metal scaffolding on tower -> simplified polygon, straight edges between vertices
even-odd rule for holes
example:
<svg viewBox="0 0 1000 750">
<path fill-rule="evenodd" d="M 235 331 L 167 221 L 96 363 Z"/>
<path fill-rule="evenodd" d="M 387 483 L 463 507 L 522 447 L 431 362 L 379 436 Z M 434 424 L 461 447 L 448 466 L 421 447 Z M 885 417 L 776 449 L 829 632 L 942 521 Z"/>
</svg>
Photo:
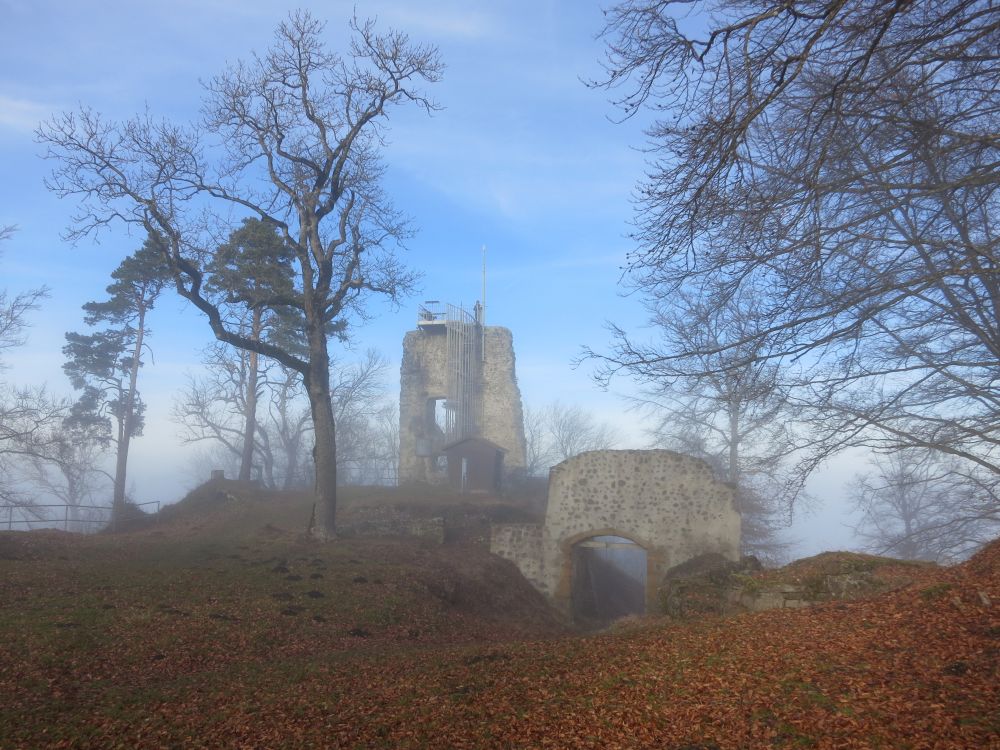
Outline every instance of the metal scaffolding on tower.
<svg viewBox="0 0 1000 750">
<path fill-rule="evenodd" d="M 450 443 L 479 435 L 482 419 L 481 366 L 483 351 L 483 327 L 480 320 L 459 306 L 448 305 L 446 322 L 448 362 L 447 381 L 448 396 L 445 405 L 446 424 L 445 429 L 446 441 Z"/>
</svg>

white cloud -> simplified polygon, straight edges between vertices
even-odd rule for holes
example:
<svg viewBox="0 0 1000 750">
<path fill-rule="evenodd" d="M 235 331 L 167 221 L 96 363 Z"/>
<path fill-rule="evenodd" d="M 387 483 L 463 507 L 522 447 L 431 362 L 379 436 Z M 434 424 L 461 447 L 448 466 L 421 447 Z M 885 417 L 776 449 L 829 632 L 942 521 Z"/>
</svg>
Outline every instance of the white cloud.
<svg viewBox="0 0 1000 750">
<path fill-rule="evenodd" d="M 28 100 L 9 97 L 0 94 L 0 128 L 9 129 L 21 132 L 32 132 L 42 120 L 48 117 L 53 111 L 52 107 Z"/>
</svg>

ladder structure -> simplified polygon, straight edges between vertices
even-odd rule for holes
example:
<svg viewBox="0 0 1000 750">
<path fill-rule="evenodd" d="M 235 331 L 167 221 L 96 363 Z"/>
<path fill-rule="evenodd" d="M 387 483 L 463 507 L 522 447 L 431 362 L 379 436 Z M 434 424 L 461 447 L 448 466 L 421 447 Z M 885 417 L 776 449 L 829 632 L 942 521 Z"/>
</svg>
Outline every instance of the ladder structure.
<svg viewBox="0 0 1000 750">
<path fill-rule="evenodd" d="M 447 398 L 444 406 L 446 415 L 445 436 L 447 444 L 479 435 L 482 422 L 482 383 L 481 363 L 483 359 L 483 334 L 481 322 L 460 306 L 448 305 L 446 321 L 447 349 Z"/>
</svg>

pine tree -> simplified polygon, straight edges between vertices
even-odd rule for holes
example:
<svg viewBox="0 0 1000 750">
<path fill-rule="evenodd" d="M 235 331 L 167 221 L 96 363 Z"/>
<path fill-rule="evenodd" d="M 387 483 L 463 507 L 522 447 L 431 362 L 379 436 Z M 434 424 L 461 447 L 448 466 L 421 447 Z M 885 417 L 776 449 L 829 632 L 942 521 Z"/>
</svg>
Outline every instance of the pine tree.
<svg viewBox="0 0 1000 750">
<path fill-rule="evenodd" d="M 83 306 L 85 323 L 90 326 L 107 325 L 91 334 L 66 333 L 67 343 L 63 350 L 67 358 L 64 369 L 74 388 L 83 391 L 72 409 L 73 418 L 80 422 L 105 422 L 116 451 L 112 513 L 113 524 L 117 525 L 123 517 L 126 502 L 125 491 L 128 453 L 131 439 L 142 433 L 144 405 L 137 388 L 142 355 L 148 334 L 146 318 L 170 277 L 157 246 L 158 238 L 151 236 L 137 252 L 124 260 L 112 274 L 113 283 L 107 287 L 108 299 L 101 302 L 88 302 Z"/>
<path fill-rule="evenodd" d="M 288 306 L 274 307 L 275 302 L 294 295 L 291 266 L 292 256 L 288 247 L 272 226 L 257 219 L 246 219 L 240 227 L 232 232 L 228 241 L 217 249 L 210 268 L 211 275 L 207 287 L 224 298 L 220 306 L 232 311 L 236 325 L 250 341 L 258 344 L 266 338 L 267 329 L 273 325 L 281 310 L 290 315 Z M 255 445 L 256 418 L 261 370 L 260 353 L 254 349 L 240 350 L 243 430 L 239 476 L 240 481 L 250 481 Z"/>
</svg>

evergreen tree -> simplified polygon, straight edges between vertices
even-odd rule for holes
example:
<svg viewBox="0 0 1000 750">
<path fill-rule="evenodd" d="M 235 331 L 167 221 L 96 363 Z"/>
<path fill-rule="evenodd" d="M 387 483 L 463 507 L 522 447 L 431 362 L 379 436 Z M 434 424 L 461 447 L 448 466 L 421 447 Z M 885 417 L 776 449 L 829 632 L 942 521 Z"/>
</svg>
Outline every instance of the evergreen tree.
<svg viewBox="0 0 1000 750">
<path fill-rule="evenodd" d="M 256 219 L 246 219 L 217 250 L 211 264 L 207 287 L 222 297 L 221 305 L 232 313 L 235 325 L 249 340 L 257 344 L 265 340 L 267 331 L 274 323 L 280 310 L 289 315 L 290 305 L 280 305 L 281 299 L 291 299 L 294 294 L 292 264 L 292 254 L 273 226 Z M 243 425 L 239 477 L 240 481 L 249 481 L 252 473 L 261 371 L 260 353 L 254 349 L 240 350 L 240 384 Z"/>
<path fill-rule="evenodd" d="M 151 236 L 137 252 L 124 260 L 112 274 L 113 283 L 107 287 L 108 299 L 101 302 L 89 302 L 84 305 L 85 323 L 90 326 L 105 324 L 106 328 L 87 334 L 72 332 L 66 334 L 67 343 L 63 350 L 67 358 L 64 369 L 74 387 L 82 392 L 72 411 L 72 419 L 80 423 L 104 423 L 116 451 L 112 513 L 113 524 L 117 524 L 125 509 L 126 470 L 130 441 L 142 432 L 144 405 L 137 389 L 139 368 L 147 334 L 146 318 L 170 276 L 157 247 L 158 238 Z"/>
</svg>

